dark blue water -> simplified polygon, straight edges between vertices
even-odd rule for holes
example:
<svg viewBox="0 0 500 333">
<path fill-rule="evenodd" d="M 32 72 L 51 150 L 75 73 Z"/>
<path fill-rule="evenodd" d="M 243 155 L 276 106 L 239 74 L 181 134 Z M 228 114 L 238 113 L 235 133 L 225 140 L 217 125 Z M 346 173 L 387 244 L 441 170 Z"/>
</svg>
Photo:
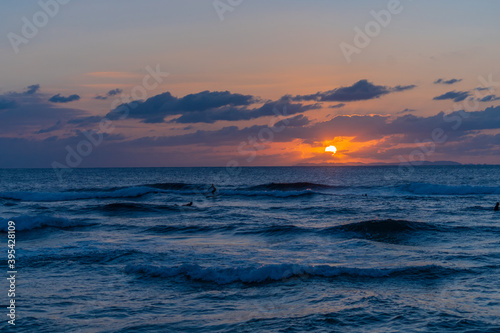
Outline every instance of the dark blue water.
<svg viewBox="0 0 500 333">
<path fill-rule="evenodd" d="M 7 221 L 15 220 L 17 231 L 16 331 L 23 332 L 295 332 L 308 331 L 333 332 L 500 332 L 500 212 L 493 212 L 494 204 L 500 200 L 500 166 L 433 166 L 403 170 L 393 167 L 331 167 L 247 168 L 232 171 L 221 168 L 84 169 L 75 169 L 60 181 L 52 170 L 0 170 L 0 234 L 2 250 L 1 269 L 6 272 Z M 7 304 L 7 282 L 1 280 L 3 303 Z M 4 309 L 0 330 L 10 330 Z M 219 189 L 214 197 L 206 196 L 212 182 Z"/>
</svg>

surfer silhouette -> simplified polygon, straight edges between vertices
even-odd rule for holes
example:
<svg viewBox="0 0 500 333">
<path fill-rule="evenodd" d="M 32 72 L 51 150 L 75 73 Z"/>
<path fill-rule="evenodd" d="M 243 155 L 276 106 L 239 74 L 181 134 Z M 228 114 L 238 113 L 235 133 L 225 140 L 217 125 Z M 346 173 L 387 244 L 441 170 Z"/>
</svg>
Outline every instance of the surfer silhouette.
<svg viewBox="0 0 500 333">
<path fill-rule="evenodd" d="M 497 202 L 495 207 L 494 210 L 495 211 L 499 211 L 500 209 L 499 205 L 500 207 L 500 202 Z"/>
<path fill-rule="evenodd" d="M 211 195 L 215 195 L 215 194 L 217 190 L 215 186 L 214 185 L 213 183 L 210 188 L 209 189 L 209 190 L 212 189 L 211 193 L 213 194 Z"/>
</svg>

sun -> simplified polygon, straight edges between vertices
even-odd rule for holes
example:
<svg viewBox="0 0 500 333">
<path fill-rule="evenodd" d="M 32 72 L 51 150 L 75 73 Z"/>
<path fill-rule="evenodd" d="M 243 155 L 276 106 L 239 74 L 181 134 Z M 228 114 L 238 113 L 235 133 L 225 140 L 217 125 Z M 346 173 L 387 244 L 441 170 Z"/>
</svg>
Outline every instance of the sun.
<svg viewBox="0 0 500 333">
<path fill-rule="evenodd" d="M 332 156 L 333 155 L 337 152 L 337 148 L 335 146 L 331 145 L 325 148 L 325 152 L 332 152 Z"/>
</svg>

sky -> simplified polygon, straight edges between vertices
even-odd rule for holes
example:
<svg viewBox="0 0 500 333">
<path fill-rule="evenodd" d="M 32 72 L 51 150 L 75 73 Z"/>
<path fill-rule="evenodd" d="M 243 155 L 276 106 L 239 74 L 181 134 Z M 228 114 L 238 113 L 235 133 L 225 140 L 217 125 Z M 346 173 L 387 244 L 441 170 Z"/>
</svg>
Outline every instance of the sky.
<svg viewBox="0 0 500 333">
<path fill-rule="evenodd" d="M 497 61 L 500 51 L 500 1 L 427 0 L 346 1 L 300 0 L 146 0 L 72 1 L 67 0 L 9 1 L 0 3 L 0 168 L 37 168 L 211 166 L 241 165 L 246 166 L 346 165 L 394 163 L 418 165 L 425 161 L 451 161 L 470 164 L 500 164 L 500 68 Z M 335 145 L 336 153 L 324 149 Z"/>
</svg>

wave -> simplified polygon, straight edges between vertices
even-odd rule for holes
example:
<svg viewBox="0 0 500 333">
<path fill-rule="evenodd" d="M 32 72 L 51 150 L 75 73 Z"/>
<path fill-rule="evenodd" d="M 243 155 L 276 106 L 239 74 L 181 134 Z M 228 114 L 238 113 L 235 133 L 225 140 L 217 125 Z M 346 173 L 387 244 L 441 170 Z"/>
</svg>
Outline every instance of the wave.
<svg viewBox="0 0 500 333">
<path fill-rule="evenodd" d="M 219 194 L 223 196 L 247 196 L 251 197 L 268 196 L 282 198 L 318 195 L 332 195 L 336 193 L 365 193 L 378 189 L 387 194 L 392 195 L 403 192 L 421 195 L 457 195 L 500 194 L 500 187 L 474 186 L 456 186 L 421 183 L 411 183 L 406 185 L 394 187 L 336 186 L 305 182 L 297 182 L 295 183 L 269 183 L 252 186 L 248 186 L 219 188 Z M 0 199 L 5 200 L 41 202 L 69 201 L 78 200 L 124 198 L 134 198 L 157 193 L 173 193 L 181 195 L 205 195 L 208 188 L 207 184 L 163 183 L 155 183 L 123 187 L 91 188 L 74 189 L 61 192 L 0 192 Z M 137 210 L 142 209 L 138 206 Z"/>
<path fill-rule="evenodd" d="M 90 210 L 100 210 L 106 212 L 114 213 L 135 212 L 154 212 L 177 211 L 181 211 L 187 208 L 176 205 L 162 205 L 141 203 L 127 202 L 117 202 L 103 205 L 95 206 L 88 208 Z"/>
<path fill-rule="evenodd" d="M 239 225 L 233 224 L 231 225 L 212 226 L 206 225 L 190 225 L 182 226 L 178 225 L 172 226 L 168 226 L 160 225 L 148 228 L 146 231 L 157 233 L 194 233 L 201 232 L 224 231 L 228 231 L 233 230 L 239 227 Z"/>
<path fill-rule="evenodd" d="M 441 231 L 442 228 L 429 223 L 421 222 L 416 222 L 401 220 L 386 219 L 384 220 L 373 220 L 356 222 L 324 228 L 306 228 L 293 225 L 273 225 L 237 231 L 240 234 L 253 234 L 273 236 L 274 235 L 296 234 L 309 233 L 316 233 L 322 235 L 341 234 L 339 233 L 351 232 L 369 235 L 389 235 L 398 233 L 402 234 L 417 231 Z"/>
<path fill-rule="evenodd" d="M 411 183 L 402 187 L 404 190 L 415 194 L 426 195 L 467 195 L 490 194 L 500 194 L 500 187 L 478 186 L 463 185 L 459 186 L 444 185 L 423 183 Z"/>
<path fill-rule="evenodd" d="M 281 198 L 294 197 L 305 196 L 309 196 L 317 194 L 323 194 L 312 190 L 308 189 L 307 190 L 295 191 L 267 191 L 245 190 L 221 190 L 220 193 L 222 195 L 248 196 L 250 197 L 259 196 L 269 196 Z"/>
<path fill-rule="evenodd" d="M 179 276 L 184 276 L 190 279 L 209 282 L 213 282 L 219 284 L 227 284 L 236 282 L 249 283 L 254 283 L 270 281 L 277 281 L 300 276 L 323 277 L 349 276 L 356 277 L 371 277 L 376 278 L 396 276 L 413 276 L 437 278 L 459 272 L 457 269 L 434 265 L 411 266 L 399 267 L 377 268 L 362 268 L 338 266 L 321 265 L 280 264 L 242 267 L 207 267 L 205 268 L 195 264 L 185 264 L 175 267 L 144 265 L 136 265 L 130 264 L 125 267 L 126 274 L 136 274 L 142 276 L 160 278 L 165 278 Z"/>
<path fill-rule="evenodd" d="M 305 182 L 298 182 L 294 183 L 270 183 L 249 187 L 245 189 L 251 191 L 253 190 L 258 191 L 266 190 L 275 191 L 295 191 L 316 190 L 323 189 L 340 188 L 337 186 L 333 186 L 321 184 Z"/>
<path fill-rule="evenodd" d="M 90 199 L 126 198 L 131 198 L 143 196 L 147 194 L 160 192 L 160 190 L 146 187 L 129 187 L 115 190 L 90 191 L 90 192 L 85 191 L 67 192 L 0 192 L 0 198 L 27 201 L 41 202 L 60 201 L 68 201 Z"/>
<path fill-rule="evenodd" d="M 297 182 L 295 183 L 269 183 L 247 187 L 238 188 L 234 190 L 222 190 L 221 193 L 224 194 L 248 196 L 265 196 L 284 197 L 305 196 L 317 194 L 325 194 L 320 190 L 326 190 L 338 188 L 344 188 L 346 187 L 333 186 L 307 182 Z"/>
<path fill-rule="evenodd" d="M 219 224 L 166 225 L 157 225 L 144 230 L 148 232 L 164 234 L 175 233 L 188 233 L 193 234 L 198 233 L 219 232 L 232 231 L 238 235 L 254 235 L 266 237 L 283 236 L 289 236 L 309 234 L 316 234 L 322 236 L 330 236 L 334 235 L 344 237 L 350 237 L 354 234 L 358 237 L 378 241 L 388 242 L 393 242 L 401 238 L 405 239 L 416 233 L 432 234 L 445 232 L 452 233 L 500 233 L 500 227 L 496 226 L 458 226 L 438 225 L 426 222 L 419 222 L 403 220 L 384 219 L 382 220 L 372 220 L 355 222 L 327 227 L 307 227 L 288 224 L 257 225 L 245 223 Z"/>
<path fill-rule="evenodd" d="M 55 228 L 62 229 L 80 227 L 90 226 L 95 224 L 83 222 L 78 220 L 71 220 L 69 219 L 51 216 L 30 216 L 25 215 L 21 216 L 15 217 L 8 219 L 0 218 L 0 232 L 7 232 L 8 228 L 8 221 L 14 221 L 15 225 L 16 231 L 26 231 L 35 229 L 46 228 Z"/>
<path fill-rule="evenodd" d="M 140 187 L 146 187 L 164 190 L 176 190 L 193 189 L 197 187 L 197 186 L 193 184 L 179 183 L 154 183 L 150 184 L 142 184 L 126 186 L 114 187 L 103 187 L 81 188 L 75 188 L 67 190 L 66 192 L 110 192 L 129 188 Z"/>
<path fill-rule="evenodd" d="M 383 219 L 385 220 L 374 220 L 355 222 L 328 228 L 327 230 L 331 232 L 334 231 L 342 231 L 362 233 L 372 234 L 395 233 L 401 233 L 415 231 L 438 231 L 441 229 L 432 224 L 424 222 L 415 222 L 404 220 Z"/>
<path fill-rule="evenodd" d="M 244 230 L 237 233 L 242 234 L 252 234 L 267 235 L 271 236 L 275 235 L 296 234 L 311 232 L 314 230 L 310 229 L 294 226 L 296 225 L 272 225 L 270 226 L 262 227 Z"/>
<path fill-rule="evenodd" d="M 61 253 L 60 249 L 54 250 L 56 249 L 47 250 L 41 255 L 37 253 L 33 255 L 24 255 L 25 260 L 29 261 L 31 268 L 48 266 L 50 265 L 59 266 L 63 264 L 63 261 L 65 265 L 72 264 L 92 265 L 95 264 L 108 264 L 114 262 L 127 262 L 131 256 L 142 254 L 142 252 L 136 250 L 128 249 L 113 250 L 91 249 L 85 248 L 83 252 L 79 249 L 76 251 Z"/>
<path fill-rule="evenodd" d="M 176 191 L 187 190 L 200 189 L 201 185 L 190 184 L 182 183 L 157 183 L 153 184 L 147 184 L 143 185 L 143 186 L 165 190 L 172 190 Z"/>
</svg>

